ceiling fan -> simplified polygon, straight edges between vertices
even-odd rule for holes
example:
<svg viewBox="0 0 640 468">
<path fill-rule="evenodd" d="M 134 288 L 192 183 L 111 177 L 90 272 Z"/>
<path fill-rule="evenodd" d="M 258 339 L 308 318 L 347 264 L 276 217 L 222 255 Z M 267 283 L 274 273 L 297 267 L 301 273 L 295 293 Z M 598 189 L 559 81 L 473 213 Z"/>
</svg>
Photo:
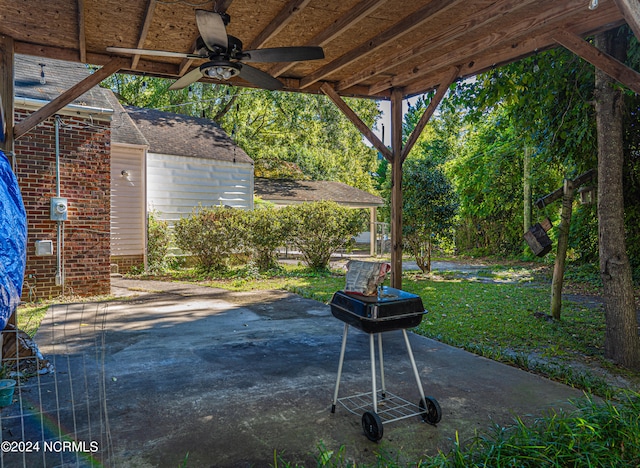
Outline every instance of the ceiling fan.
<svg viewBox="0 0 640 468">
<path fill-rule="evenodd" d="M 180 78 L 168 88 L 174 90 L 185 88 L 203 77 L 207 77 L 224 81 L 236 76 L 240 77 L 264 89 L 275 90 L 281 89 L 284 85 L 278 79 L 259 69 L 249 65 L 245 62 L 291 62 L 324 59 L 323 48 L 311 46 L 267 48 L 246 51 L 242 51 L 242 42 L 237 38 L 226 33 L 226 26 L 230 21 L 230 16 L 225 13 L 196 9 L 196 23 L 201 36 L 197 40 L 195 52 L 190 54 L 165 51 L 111 47 L 107 47 L 106 51 L 124 54 L 158 56 L 197 59 L 207 59 L 207 61 Z"/>
</svg>

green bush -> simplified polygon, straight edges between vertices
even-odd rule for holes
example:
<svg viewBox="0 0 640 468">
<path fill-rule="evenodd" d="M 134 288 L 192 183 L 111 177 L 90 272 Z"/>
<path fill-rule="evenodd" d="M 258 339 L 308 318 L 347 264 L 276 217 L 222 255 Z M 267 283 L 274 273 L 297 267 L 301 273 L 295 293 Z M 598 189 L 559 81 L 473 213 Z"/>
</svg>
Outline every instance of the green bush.
<svg viewBox="0 0 640 468">
<path fill-rule="evenodd" d="M 277 249 L 285 245 L 291 229 L 290 220 L 285 211 L 271 207 L 267 207 L 251 211 L 245 212 L 245 228 L 246 243 L 252 254 L 252 257 L 256 267 L 261 271 L 265 271 L 277 266 Z"/>
<path fill-rule="evenodd" d="M 148 214 L 148 223 L 147 230 L 148 234 L 147 249 L 147 259 L 148 269 L 153 272 L 161 271 L 166 268 L 166 261 L 171 239 L 168 223 L 166 221 L 159 219 L 157 213 L 153 211 Z"/>
<path fill-rule="evenodd" d="M 334 202 L 328 201 L 321 201 L 291 206 L 284 209 L 291 226 L 291 244 L 301 252 L 304 262 L 313 269 L 327 269 L 331 255 L 339 249 L 353 245 L 354 237 L 364 230 L 366 219 L 364 211 L 343 207 Z"/>
<path fill-rule="evenodd" d="M 195 209 L 191 215 L 176 222 L 174 234 L 177 246 L 183 251 L 194 256 L 198 267 L 207 272 L 226 270 L 229 258 L 235 253 L 241 253 L 244 249 L 243 211 L 221 207 L 200 207 Z"/>
</svg>

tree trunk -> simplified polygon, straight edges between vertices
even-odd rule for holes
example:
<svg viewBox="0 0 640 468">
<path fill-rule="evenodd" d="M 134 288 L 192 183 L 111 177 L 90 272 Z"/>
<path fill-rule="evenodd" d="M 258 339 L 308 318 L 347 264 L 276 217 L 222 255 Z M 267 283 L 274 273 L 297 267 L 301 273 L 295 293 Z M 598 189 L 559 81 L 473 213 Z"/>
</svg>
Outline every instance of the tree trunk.
<svg viewBox="0 0 640 468">
<path fill-rule="evenodd" d="M 634 300 L 631 269 L 626 251 L 624 223 L 623 188 L 623 130 L 622 125 L 623 95 L 612 78 L 596 68 L 595 82 L 598 143 L 598 208 L 600 268 L 605 304 L 606 329 L 605 336 L 605 356 L 625 367 L 633 369 L 640 369 L 640 341 Z M 627 44 L 618 29 L 596 35 L 596 46 L 602 51 L 611 55 L 620 60 L 625 59 Z"/>
<path fill-rule="evenodd" d="M 524 221 L 523 232 L 526 233 L 531 228 L 532 222 L 532 198 L 531 175 L 531 148 L 527 146 L 524 149 L 523 174 L 523 194 L 524 216 Z"/>
</svg>

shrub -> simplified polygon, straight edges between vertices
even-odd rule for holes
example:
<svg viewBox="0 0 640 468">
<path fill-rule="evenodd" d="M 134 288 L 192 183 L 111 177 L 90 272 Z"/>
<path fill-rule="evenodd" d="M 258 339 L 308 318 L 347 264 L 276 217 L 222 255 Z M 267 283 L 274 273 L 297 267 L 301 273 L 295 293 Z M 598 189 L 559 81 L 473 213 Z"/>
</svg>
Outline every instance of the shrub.
<svg viewBox="0 0 640 468">
<path fill-rule="evenodd" d="M 158 218 L 157 212 L 153 211 L 148 214 L 148 223 L 147 230 L 148 234 L 147 249 L 147 257 L 148 269 L 151 271 L 163 271 L 166 267 L 166 260 L 171 238 L 167 222 Z"/>
<path fill-rule="evenodd" d="M 301 252 L 304 262 L 313 269 L 324 269 L 328 267 L 331 254 L 342 248 L 352 245 L 354 241 L 354 236 L 363 231 L 366 221 L 363 211 L 344 207 L 330 201 L 320 201 L 322 202 L 305 203 L 285 208 L 291 227 L 291 244 Z"/>
<path fill-rule="evenodd" d="M 239 210 L 221 207 L 199 207 L 188 217 L 178 220 L 175 225 L 175 238 L 177 246 L 185 252 L 191 253 L 196 259 L 198 267 L 207 272 L 218 271 L 224 271 L 227 267 L 228 260 L 233 253 L 240 253 L 243 249 L 243 225 L 242 220 L 243 212 Z"/>
<path fill-rule="evenodd" d="M 255 264 L 260 271 L 265 271 L 277 266 L 277 249 L 286 243 L 291 228 L 289 218 L 284 210 L 276 209 L 272 207 L 266 207 L 245 213 L 245 231 L 247 247 L 251 250 L 253 259 Z"/>
</svg>

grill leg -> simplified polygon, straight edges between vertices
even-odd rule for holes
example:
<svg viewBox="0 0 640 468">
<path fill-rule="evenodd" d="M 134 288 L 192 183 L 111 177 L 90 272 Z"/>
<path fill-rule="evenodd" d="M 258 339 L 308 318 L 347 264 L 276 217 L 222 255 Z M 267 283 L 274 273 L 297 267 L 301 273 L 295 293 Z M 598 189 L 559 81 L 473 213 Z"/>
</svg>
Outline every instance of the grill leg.
<svg viewBox="0 0 640 468">
<path fill-rule="evenodd" d="M 382 338 L 382 333 L 378 333 L 378 351 L 380 368 L 381 388 L 382 392 L 381 394 L 382 398 L 386 398 L 385 374 L 384 373 L 383 351 Z"/>
<path fill-rule="evenodd" d="M 422 384 L 415 361 L 410 343 L 408 337 L 408 333 L 407 335 L 406 329 L 402 329 L 402 331 L 407 349 L 410 360 L 416 381 L 420 394 L 422 400 L 425 401 L 425 396 Z"/>
<path fill-rule="evenodd" d="M 349 325 L 345 323 L 344 327 L 342 343 L 339 360 L 337 379 L 334 393 L 334 397 L 331 412 L 335 413 L 336 406 L 338 397 L 339 387 L 342 371 L 345 352 Z"/>
<path fill-rule="evenodd" d="M 374 333 L 369 334 L 370 340 L 370 359 L 371 363 L 372 385 L 373 411 L 375 413 L 377 413 L 377 401 L 376 378 L 376 367 L 375 356 Z"/>
</svg>

